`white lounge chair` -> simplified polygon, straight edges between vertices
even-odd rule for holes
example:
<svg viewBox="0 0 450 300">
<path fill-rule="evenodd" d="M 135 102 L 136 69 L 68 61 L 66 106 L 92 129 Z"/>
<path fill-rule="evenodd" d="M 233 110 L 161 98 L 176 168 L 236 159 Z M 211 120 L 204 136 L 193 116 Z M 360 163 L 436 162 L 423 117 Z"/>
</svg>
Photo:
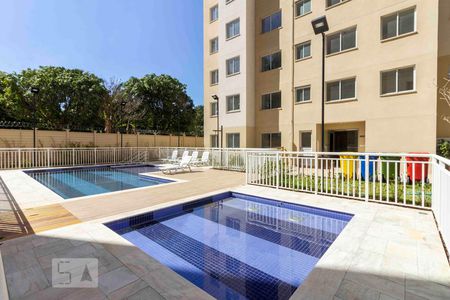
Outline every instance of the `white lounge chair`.
<svg viewBox="0 0 450 300">
<path fill-rule="evenodd" d="M 176 161 L 180 162 L 182 159 L 189 156 L 189 151 L 185 150 L 182 155 L 181 158 L 177 159 Z"/>
<path fill-rule="evenodd" d="M 198 151 L 193 151 L 191 158 L 191 164 L 196 164 L 194 163 L 198 161 Z"/>
<path fill-rule="evenodd" d="M 182 171 L 187 170 L 189 170 L 189 172 L 192 172 L 191 167 L 191 158 L 190 156 L 186 156 L 182 158 L 180 162 L 161 171 L 165 174 L 171 174 L 180 170 Z"/>
<path fill-rule="evenodd" d="M 169 157 L 165 159 L 163 159 L 163 162 L 172 163 L 170 162 L 175 162 L 177 161 L 178 151 L 179 150 L 173 150 L 172 155 Z"/>
<path fill-rule="evenodd" d="M 197 159 L 197 160 L 192 163 L 193 165 L 198 166 L 204 166 L 209 164 L 209 151 L 204 151 L 200 160 Z"/>
</svg>

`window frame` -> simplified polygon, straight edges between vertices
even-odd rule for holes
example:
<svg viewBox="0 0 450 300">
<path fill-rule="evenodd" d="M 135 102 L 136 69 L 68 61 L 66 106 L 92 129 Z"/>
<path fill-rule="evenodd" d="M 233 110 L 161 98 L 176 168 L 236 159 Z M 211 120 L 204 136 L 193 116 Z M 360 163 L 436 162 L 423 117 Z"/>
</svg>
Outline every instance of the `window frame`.
<svg viewBox="0 0 450 300">
<path fill-rule="evenodd" d="M 214 69 L 216 70 L 211 70 L 210 73 L 210 85 L 213 86 L 218 85 L 219 83 L 219 69 Z M 217 81 L 215 82 L 213 82 L 213 74 L 216 73 L 217 75 Z"/>
<path fill-rule="evenodd" d="M 309 103 L 312 102 L 311 89 L 311 85 L 302 85 L 304 86 L 299 86 L 295 88 L 295 104 Z M 303 90 L 305 89 L 309 89 L 310 95 L 309 99 L 307 100 L 298 101 L 297 99 L 298 99 L 297 95 L 299 90 Z"/>
<path fill-rule="evenodd" d="M 210 135 L 210 138 L 211 148 L 218 148 L 219 146 L 219 135 L 217 134 L 214 134 Z M 214 144 L 213 142 L 214 139 Z"/>
<path fill-rule="evenodd" d="M 240 148 L 240 133 L 227 133 L 226 136 L 227 148 L 231 148 L 235 149 L 236 148 Z M 229 144 L 229 138 L 230 136 L 234 136 L 233 140 L 233 144 L 231 147 Z M 235 137 L 237 136 L 238 138 L 238 143 L 239 143 L 238 147 L 236 147 L 235 142 L 236 142 Z"/>
<path fill-rule="evenodd" d="M 295 46 L 295 61 L 301 61 L 307 59 L 312 58 L 312 43 L 310 39 L 309 41 L 307 41 L 300 43 Z M 298 52 L 298 48 L 306 45 L 309 44 L 310 50 L 309 56 L 305 56 L 301 58 L 298 58 L 297 56 Z"/>
<path fill-rule="evenodd" d="M 265 17 L 261 18 L 261 23 L 260 21 L 261 27 L 261 34 L 263 34 L 271 32 L 278 29 L 282 28 L 282 24 L 283 18 L 282 11 L 281 9 Z M 279 13 L 280 15 L 280 26 L 276 27 L 273 27 L 272 17 L 277 14 Z M 264 20 L 268 19 L 269 17 L 270 19 L 270 28 L 268 31 L 264 31 Z"/>
<path fill-rule="evenodd" d="M 238 55 L 239 56 L 235 56 L 230 58 L 226 60 L 226 76 L 229 77 L 234 76 L 240 74 L 240 56 Z M 228 66 L 228 62 L 232 60 L 236 60 L 237 58 L 239 62 L 239 70 L 237 72 L 231 73 L 227 72 L 229 71 Z M 235 69 L 235 64 L 233 64 L 233 69 Z"/>
<path fill-rule="evenodd" d="M 229 113 L 239 112 L 241 109 L 240 102 L 240 94 L 235 94 L 227 96 L 226 97 L 226 112 Z M 229 100 L 231 100 L 232 98 L 233 109 L 230 110 L 229 107 Z M 238 108 L 235 107 L 236 102 L 236 97 L 238 97 Z"/>
<path fill-rule="evenodd" d="M 261 59 L 261 72 L 266 72 L 274 70 L 281 69 L 282 67 L 282 52 L 280 49 L 279 51 L 266 55 L 262 56 Z M 280 66 L 275 68 L 273 66 L 273 59 L 272 57 L 277 54 L 280 54 Z M 266 70 L 264 70 L 264 64 L 263 62 L 264 58 L 268 58 L 266 57 L 270 57 L 270 68 Z"/>
<path fill-rule="evenodd" d="M 329 9 L 336 7 L 350 1 L 352 0 L 339 0 L 339 2 L 331 5 L 328 5 L 328 0 L 326 0 L 325 3 L 325 8 L 326 10 Z"/>
<path fill-rule="evenodd" d="M 326 35 L 326 55 L 327 57 L 344 53 L 358 49 L 358 30 L 357 25 L 355 25 Z M 344 49 L 343 51 L 342 47 L 343 43 L 343 39 L 342 37 L 344 32 L 348 32 L 352 30 L 354 29 L 355 33 L 355 46 L 350 48 Z M 339 51 L 335 52 L 329 53 L 328 44 L 329 38 L 339 34 Z"/>
<path fill-rule="evenodd" d="M 228 22 L 225 26 L 225 36 L 227 41 L 237 37 L 240 36 L 240 17 L 237 18 Z M 239 32 L 231 36 L 228 36 L 228 26 L 236 24 L 236 21 L 239 27 Z M 233 28 L 235 28 L 234 26 Z"/>
<path fill-rule="evenodd" d="M 281 139 L 282 133 L 280 132 L 268 132 L 266 133 L 261 133 L 261 148 L 266 149 L 280 148 L 281 146 Z M 280 145 L 274 147 L 273 142 L 274 139 L 273 138 L 274 135 L 279 135 L 280 139 Z M 263 143 L 264 137 L 265 136 L 269 136 L 269 147 L 264 147 Z"/>
<path fill-rule="evenodd" d="M 301 130 L 299 133 L 299 144 L 302 151 L 304 150 L 304 148 L 313 150 L 312 149 L 313 142 L 312 135 L 312 130 Z M 310 136 L 310 147 L 305 147 L 303 144 L 303 134 L 309 134 Z"/>
<path fill-rule="evenodd" d="M 385 15 L 381 16 L 380 19 L 380 38 L 381 42 L 384 42 L 411 35 L 417 33 L 417 6 L 413 6 Z M 399 33 L 400 14 L 406 12 L 410 11 L 411 10 L 415 11 L 414 12 L 414 27 L 413 31 L 408 32 L 400 34 Z M 394 16 L 395 15 L 396 17 L 396 32 L 395 36 L 383 38 L 383 27 L 384 23 L 383 22 L 386 18 Z"/>
<path fill-rule="evenodd" d="M 417 82 L 416 69 L 416 65 L 410 65 L 408 66 L 395 68 L 386 70 L 380 71 L 380 96 L 382 97 L 386 97 L 405 94 L 416 93 L 417 91 Z M 402 70 L 410 69 L 412 68 L 413 70 L 413 89 L 409 90 L 401 91 L 397 90 L 399 89 L 399 71 Z M 396 92 L 383 93 L 383 82 L 382 80 L 384 78 L 382 77 L 384 73 L 393 72 L 394 70 L 396 74 L 395 79 Z"/>
<path fill-rule="evenodd" d="M 307 15 L 311 13 L 313 8 L 312 7 L 313 1 L 311 0 L 299 0 L 295 2 L 295 18 L 299 18 Z M 298 7 L 300 3 L 304 3 L 306 2 L 309 1 L 310 3 L 310 10 L 308 12 L 301 14 L 297 14 L 298 10 Z"/>
<path fill-rule="evenodd" d="M 219 18 L 219 5 L 217 4 L 210 7 L 209 15 L 210 13 L 210 23 L 212 23 L 218 20 Z M 217 16 L 214 20 L 213 17 L 213 9 L 217 9 Z"/>
<path fill-rule="evenodd" d="M 261 95 L 261 110 L 268 111 L 266 110 L 281 109 L 282 107 L 282 93 L 279 89 L 278 91 L 275 91 L 267 93 Z M 280 94 L 280 106 L 278 107 L 274 107 L 273 104 L 273 95 L 276 94 Z M 270 107 L 268 108 L 264 108 L 263 103 L 264 99 L 263 101 L 264 96 L 270 96 Z"/>
<path fill-rule="evenodd" d="M 215 38 L 210 39 L 210 55 L 214 54 L 219 52 L 219 38 L 217 37 L 213 37 Z M 214 41 L 216 42 L 217 48 L 214 52 L 212 45 L 213 46 Z"/>
<path fill-rule="evenodd" d="M 325 103 L 345 102 L 349 101 L 353 101 L 357 100 L 357 80 L 356 76 L 352 76 L 354 77 L 349 77 L 336 80 L 334 80 L 327 82 L 326 83 Z M 346 98 L 342 98 L 342 82 L 344 81 L 351 80 L 353 79 L 355 83 L 354 84 L 355 88 L 354 89 L 354 97 Z M 339 99 L 329 100 L 328 99 L 328 94 L 329 96 L 328 89 L 328 85 L 337 82 L 339 82 Z"/>
<path fill-rule="evenodd" d="M 218 102 L 216 101 L 212 102 L 210 102 L 210 117 L 217 117 L 218 115 Z M 215 105 L 215 111 L 213 108 Z"/>
</svg>

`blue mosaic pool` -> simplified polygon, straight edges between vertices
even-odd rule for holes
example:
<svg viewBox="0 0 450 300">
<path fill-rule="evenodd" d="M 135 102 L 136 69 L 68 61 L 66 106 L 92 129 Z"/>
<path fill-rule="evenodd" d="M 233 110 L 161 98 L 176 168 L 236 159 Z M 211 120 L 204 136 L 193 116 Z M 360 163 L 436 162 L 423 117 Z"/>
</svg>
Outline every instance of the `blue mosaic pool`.
<svg viewBox="0 0 450 300">
<path fill-rule="evenodd" d="M 104 224 L 154 258 L 218 299 L 288 299 L 303 282 L 319 260 L 351 219 L 352 215 L 236 193 L 228 192 L 192 202 Z"/>
<path fill-rule="evenodd" d="M 149 176 L 143 176 L 138 174 L 156 171 L 159 170 L 151 165 L 120 165 L 118 166 L 109 166 L 82 168 L 58 169 L 27 171 L 27 174 L 63 198 L 67 199 L 131 189 L 143 187 L 147 187 L 170 182 L 172 181 Z"/>
</svg>

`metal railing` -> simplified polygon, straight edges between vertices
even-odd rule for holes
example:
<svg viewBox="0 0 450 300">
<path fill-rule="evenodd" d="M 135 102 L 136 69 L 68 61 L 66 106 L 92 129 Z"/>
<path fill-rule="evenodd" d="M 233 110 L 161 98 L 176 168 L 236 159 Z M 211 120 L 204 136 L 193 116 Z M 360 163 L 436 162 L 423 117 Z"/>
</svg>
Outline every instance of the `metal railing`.
<svg viewBox="0 0 450 300">
<path fill-rule="evenodd" d="M 174 150 L 178 150 L 178 155 L 180 158 L 184 151 L 188 151 L 190 156 L 194 150 L 199 152 L 199 159 L 205 150 L 210 152 L 208 165 L 218 169 L 238 171 L 244 172 L 246 168 L 245 163 L 245 159 L 247 151 L 258 151 L 262 152 L 268 150 L 262 149 L 246 149 L 185 147 L 106 147 L 104 148 L 0 148 L 0 170 L 11 169 L 25 169 L 97 165 L 125 163 L 145 163 L 158 161 L 166 158 L 170 158 Z"/>
<path fill-rule="evenodd" d="M 273 151 L 271 152 L 248 152 L 246 159 L 246 180 L 247 184 L 340 197 L 432 210 L 445 241 L 450 246 L 450 161 L 436 155 L 427 154 L 385 153 L 348 153 L 286 152 Z"/>
</svg>

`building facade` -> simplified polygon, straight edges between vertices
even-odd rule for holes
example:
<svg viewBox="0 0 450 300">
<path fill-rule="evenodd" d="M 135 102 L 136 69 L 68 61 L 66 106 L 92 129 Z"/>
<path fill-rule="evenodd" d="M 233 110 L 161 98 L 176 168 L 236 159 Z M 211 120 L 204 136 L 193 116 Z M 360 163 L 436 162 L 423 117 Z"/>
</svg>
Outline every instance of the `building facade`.
<svg viewBox="0 0 450 300">
<path fill-rule="evenodd" d="M 445 116 L 450 116 L 450 108 L 445 101 L 439 99 L 438 86 L 443 84 L 443 78 L 450 76 L 450 0 L 298 0 L 204 0 L 204 72 L 205 146 L 238 147 L 283 147 L 289 150 L 304 151 L 319 151 L 321 147 L 322 81 L 322 35 L 315 35 L 310 21 L 325 15 L 329 26 L 325 39 L 325 151 L 410 152 L 435 152 L 437 139 L 450 137 L 450 124 L 445 121 Z"/>
</svg>

